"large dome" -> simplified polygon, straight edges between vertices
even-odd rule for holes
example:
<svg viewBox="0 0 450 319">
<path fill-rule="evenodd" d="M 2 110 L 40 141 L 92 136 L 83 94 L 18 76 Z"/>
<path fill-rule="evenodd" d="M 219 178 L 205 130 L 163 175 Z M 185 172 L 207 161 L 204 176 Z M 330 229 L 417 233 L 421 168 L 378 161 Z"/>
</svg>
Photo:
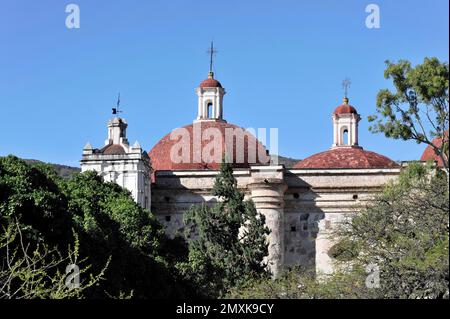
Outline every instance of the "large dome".
<svg viewBox="0 0 450 319">
<path fill-rule="evenodd" d="M 301 161 L 294 165 L 294 168 L 323 169 L 333 169 L 356 168 L 389 168 L 397 166 L 395 162 L 384 156 L 374 152 L 363 150 L 362 148 L 350 147 L 339 147 L 313 155 Z"/>
<path fill-rule="evenodd" d="M 241 133 L 242 139 L 231 136 L 231 140 L 227 137 L 234 132 L 245 132 L 244 129 L 224 121 L 199 121 L 177 130 L 172 139 L 170 133 L 163 137 L 152 149 L 149 154 L 152 162 L 152 167 L 154 171 L 165 170 L 215 170 L 219 169 L 221 160 L 225 154 L 230 155 L 229 147 L 227 147 L 227 141 L 231 141 L 232 145 L 233 159 L 233 167 L 238 168 L 247 168 L 251 165 L 261 165 L 268 164 L 270 160 L 265 148 L 254 136 L 250 134 L 245 137 Z M 188 157 L 180 161 L 182 149 L 188 150 Z M 186 132 L 188 139 L 182 138 L 178 133 Z M 219 160 L 204 159 L 205 154 Z M 198 142 L 194 143 L 194 135 Z M 216 150 L 220 150 L 220 154 L 216 154 Z M 172 161 L 174 154 L 177 159 Z"/>
</svg>

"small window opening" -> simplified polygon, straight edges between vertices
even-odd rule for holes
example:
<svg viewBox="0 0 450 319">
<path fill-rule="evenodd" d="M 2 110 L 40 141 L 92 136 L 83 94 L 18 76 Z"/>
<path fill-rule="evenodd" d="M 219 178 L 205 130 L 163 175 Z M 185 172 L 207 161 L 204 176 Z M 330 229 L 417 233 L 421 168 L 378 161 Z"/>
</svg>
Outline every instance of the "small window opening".
<svg viewBox="0 0 450 319">
<path fill-rule="evenodd" d="M 350 145 L 349 140 L 349 136 L 348 131 L 346 128 L 343 132 L 343 139 L 342 141 L 344 145 Z"/>
<path fill-rule="evenodd" d="M 209 102 L 207 105 L 207 118 L 212 118 L 213 105 L 212 102 Z"/>
</svg>

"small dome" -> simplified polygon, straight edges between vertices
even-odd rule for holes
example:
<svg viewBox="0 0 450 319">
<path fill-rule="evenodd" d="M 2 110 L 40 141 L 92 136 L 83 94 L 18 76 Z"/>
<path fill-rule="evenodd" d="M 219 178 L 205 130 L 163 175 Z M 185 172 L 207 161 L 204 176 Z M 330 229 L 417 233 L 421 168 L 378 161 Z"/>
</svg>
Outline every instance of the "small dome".
<svg viewBox="0 0 450 319">
<path fill-rule="evenodd" d="M 106 146 L 99 150 L 99 152 L 105 155 L 121 155 L 126 154 L 125 150 L 124 149 L 121 145 L 115 144 L 110 144 Z"/>
<path fill-rule="evenodd" d="M 387 168 L 396 167 L 397 165 L 394 161 L 384 156 L 374 152 L 363 150 L 362 148 L 348 147 L 339 147 L 313 155 L 301 161 L 294 165 L 294 168 L 321 169 L 335 169 L 358 168 Z"/>
<path fill-rule="evenodd" d="M 435 153 L 433 147 L 429 144 L 424 151 L 420 159 L 422 161 L 436 161 L 439 167 L 443 167 L 443 162 L 441 158 Z M 432 143 L 439 148 L 442 144 L 442 138 L 440 137 L 435 137 L 437 138 L 433 139 Z M 448 139 L 448 131 L 446 131 L 444 135 L 446 140 Z"/>
<path fill-rule="evenodd" d="M 212 72 L 210 72 L 207 79 L 206 79 L 200 83 L 200 87 L 203 88 L 215 88 L 217 87 L 222 88 L 222 86 L 220 82 L 214 79 L 214 73 Z"/>
<path fill-rule="evenodd" d="M 333 114 L 358 114 L 356 109 L 352 106 L 348 104 L 348 98 L 344 98 L 343 103 L 334 110 Z"/>
</svg>

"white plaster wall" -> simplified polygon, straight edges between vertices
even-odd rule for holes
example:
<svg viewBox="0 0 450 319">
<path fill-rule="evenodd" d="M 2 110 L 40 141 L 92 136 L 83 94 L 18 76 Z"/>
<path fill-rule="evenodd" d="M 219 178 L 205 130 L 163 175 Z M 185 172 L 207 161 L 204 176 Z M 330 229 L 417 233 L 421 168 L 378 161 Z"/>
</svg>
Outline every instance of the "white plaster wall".
<svg viewBox="0 0 450 319">
<path fill-rule="evenodd" d="M 140 158 L 133 155 L 110 155 L 106 156 L 97 154 L 83 156 L 81 163 L 81 171 L 84 172 L 90 170 L 98 172 L 103 177 L 105 181 L 116 183 L 122 187 L 128 189 L 131 193 L 136 202 L 145 208 L 150 208 L 151 204 L 150 173 L 150 169 Z M 136 157 L 131 159 L 128 157 Z"/>
</svg>

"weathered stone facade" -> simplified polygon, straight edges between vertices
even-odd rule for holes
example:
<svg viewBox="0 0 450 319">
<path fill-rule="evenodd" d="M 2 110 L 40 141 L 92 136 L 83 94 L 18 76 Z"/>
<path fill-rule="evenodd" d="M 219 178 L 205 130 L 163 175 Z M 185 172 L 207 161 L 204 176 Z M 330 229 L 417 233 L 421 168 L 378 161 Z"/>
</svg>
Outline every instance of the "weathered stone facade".
<svg viewBox="0 0 450 319">
<path fill-rule="evenodd" d="M 333 245 L 329 235 L 336 223 L 348 214 L 356 213 L 390 180 L 396 178 L 400 171 L 400 167 L 385 169 L 330 169 L 326 170 L 308 169 L 286 169 L 282 166 L 253 166 L 248 169 L 236 169 L 234 174 L 240 188 L 247 196 L 253 200 L 258 211 L 266 216 L 266 222 L 271 231 L 269 238 L 270 263 L 272 270 L 276 273 L 286 266 L 300 265 L 314 268 L 319 272 L 328 273 L 332 271 L 332 261 L 328 254 L 328 249 Z M 218 171 L 162 171 L 156 172 L 155 182 L 152 186 L 152 210 L 165 227 L 168 234 L 173 235 L 183 228 L 183 213 L 193 205 L 205 202 L 214 203 L 217 199 L 210 195 Z"/>
</svg>

